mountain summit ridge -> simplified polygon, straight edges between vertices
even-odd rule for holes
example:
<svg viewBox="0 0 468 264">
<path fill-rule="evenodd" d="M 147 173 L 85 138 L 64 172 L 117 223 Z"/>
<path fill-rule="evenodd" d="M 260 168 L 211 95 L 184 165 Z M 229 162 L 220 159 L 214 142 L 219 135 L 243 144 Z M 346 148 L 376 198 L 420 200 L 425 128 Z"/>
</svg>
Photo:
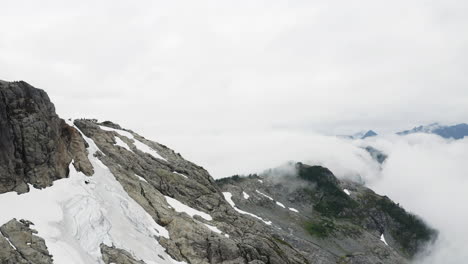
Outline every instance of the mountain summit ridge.
<svg viewBox="0 0 468 264">
<path fill-rule="evenodd" d="M 227 196 L 204 168 L 184 159 L 181 155 L 164 145 L 149 140 L 138 134 L 109 121 L 101 122 L 91 119 L 62 120 L 55 112 L 55 108 L 45 92 L 24 82 L 0 82 L 0 145 L 0 206 L 2 210 L 0 217 L 0 263 L 36 263 L 40 264 L 63 263 L 77 264 L 102 263 L 128 264 L 157 263 L 163 264 L 180 263 L 268 264 L 353 263 L 407 263 L 410 257 L 399 250 L 380 244 L 369 248 L 366 243 L 379 243 L 379 236 L 365 234 L 365 239 L 347 238 L 348 252 L 341 251 L 326 243 L 315 243 L 313 237 L 294 236 L 272 217 L 263 219 L 254 212 L 241 211 L 237 206 L 238 197 Z M 337 202 L 332 196 L 323 200 L 328 206 Z M 268 192 L 255 193 L 271 202 Z M 348 197 L 341 194 L 343 201 L 353 203 Z M 364 252 L 357 250 L 363 248 L 371 249 Z M 333 179 L 331 175 L 325 183 Z M 389 235 L 389 244 L 393 243 Z"/>
</svg>

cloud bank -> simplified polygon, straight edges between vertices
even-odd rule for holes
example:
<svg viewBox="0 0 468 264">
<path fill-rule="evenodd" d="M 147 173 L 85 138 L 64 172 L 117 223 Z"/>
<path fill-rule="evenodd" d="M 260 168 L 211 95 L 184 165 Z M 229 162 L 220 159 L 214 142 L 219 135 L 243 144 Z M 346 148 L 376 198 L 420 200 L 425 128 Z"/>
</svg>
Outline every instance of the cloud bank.
<svg viewBox="0 0 468 264">
<path fill-rule="evenodd" d="M 372 187 L 379 192 L 385 194 L 404 205 L 405 208 L 423 217 L 425 221 L 440 231 L 440 237 L 436 244 L 426 256 L 422 256 L 416 263 L 433 264 L 441 263 L 454 264 L 464 263 L 468 257 L 467 247 L 468 243 L 468 212 L 467 208 L 468 200 L 467 192 L 468 188 L 468 139 L 456 141 L 448 141 L 432 135 L 413 135 L 391 141 L 377 140 L 376 144 L 390 153 L 389 158 L 385 163 L 379 180 L 374 182 Z"/>
<path fill-rule="evenodd" d="M 381 195 L 386 195 L 409 211 L 421 217 L 431 226 L 440 232 L 439 239 L 435 245 L 415 260 L 416 264 L 437 264 L 441 263 L 454 264 L 464 263 L 468 256 L 467 246 L 468 242 L 468 210 L 466 210 L 468 202 L 468 138 L 461 140 L 447 140 L 435 135 L 423 134 L 414 134 L 406 136 L 397 136 L 377 137 L 352 141 L 333 137 L 309 134 L 286 133 L 258 134 L 241 135 L 242 139 L 218 137 L 214 139 L 207 148 L 207 155 L 199 158 L 206 160 L 205 164 L 208 170 L 216 177 L 257 172 L 283 164 L 288 161 L 301 161 L 308 164 L 318 164 L 327 167 L 340 178 L 364 179 L 369 187 Z M 362 148 L 370 145 L 387 154 L 388 158 L 381 166 Z"/>
</svg>

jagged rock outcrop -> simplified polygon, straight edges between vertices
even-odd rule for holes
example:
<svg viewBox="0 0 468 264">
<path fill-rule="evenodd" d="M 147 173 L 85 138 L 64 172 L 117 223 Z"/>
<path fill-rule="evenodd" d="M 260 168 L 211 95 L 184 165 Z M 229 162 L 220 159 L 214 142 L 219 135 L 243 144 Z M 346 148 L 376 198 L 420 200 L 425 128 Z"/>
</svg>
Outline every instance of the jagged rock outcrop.
<svg viewBox="0 0 468 264">
<path fill-rule="evenodd" d="M 92 167 L 86 157 L 86 148 L 85 143 L 76 129 L 68 125 L 56 115 L 54 106 L 47 95 L 43 90 L 37 89 L 24 82 L 0 82 L 0 193 L 15 191 L 19 193 L 27 192 L 29 188 L 27 184 L 31 184 L 37 188 L 43 188 L 51 185 L 54 180 L 67 177 L 69 164 L 73 160 L 76 168 L 88 175 L 92 175 Z"/>
<path fill-rule="evenodd" d="M 30 228 L 31 222 L 24 220 L 17 221 L 15 218 L 0 227 L 0 263 L 5 264 L 49 264 L 53 263 L 51 254 L 50 255 L 43 239 L 35 235 L 37 232 Z"/>
</svg>

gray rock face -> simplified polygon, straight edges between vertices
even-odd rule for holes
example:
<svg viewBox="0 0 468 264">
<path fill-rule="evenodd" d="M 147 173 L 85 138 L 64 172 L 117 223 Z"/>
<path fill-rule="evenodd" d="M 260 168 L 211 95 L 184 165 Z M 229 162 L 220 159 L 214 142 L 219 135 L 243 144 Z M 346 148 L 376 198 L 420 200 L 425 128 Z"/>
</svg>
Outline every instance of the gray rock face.
<svg viewBox="0 0 468 264">
<path fill-rule="evenodd" d="M 15 82 L 11 83 L 1 82 L 0 88 L 0 193 L 11 191 L 22 193 L 27 192 L 29 188 L 27 184 L 31 184 L 37 188 L 43 188 L 51 185 L 54 180 L 67 177 L 69 164 L 73 159 L 75 168 L 90 176 L 93 172 L 91 165 L 86 156 L 86 148 L 85 143 L 78 132 L 67 124 L 56 115 L 54 106 L 47 95 L 43 90 L 37 89 L 24 82 Z"/>
<path fill-rule="evenodd" d="M 116 248 L 117 247 L 110 247 L 104 244 L 101 244 L 101 251 L 104 263 L 107 264 L 145 264 L 145 262 L 139 260 L 135 260 L 132 255 L 128 252 L 124 250 Z"/>
<path fill-rule="evenodd" d="M 14 219 L 0 227 L 0 263 L 5 264 L 14 264 L 18 263 L 25 264 L 49 264 L 53 263 L 52 258 L 48 251 L 43 239 L 35 235 L 36 231 L 29 227 L 32 223 L 25 220 L 16 221 L 18 220 Z"/>
<path fill-rule="evenodd" d="M 82 133 L 93 140 L 102 152 L 98 152 L 98 157 L 111 171 L 129 195 L 137 202 L 153 217 L 156 222 L 168 230 L 171 239 L 159 238 L 159 243 L 166 248 L 167 253 L 177 260 L 192 263 L 308 263 L 307 259 L 298 251 L 289 245 L 279 242 L 273 237 L 269 227 L 253 218 L 239 214 L 226 201 L 209 173 L 203 168 L 183 159 L 181 155 L 163 145 L 150 141 L 131 131 L 127 130 L 121 132 L 109 131 L 105 127 L 121 128 L 110 122 L 98 123 L 92 120 L 81 119 L 74 122 Z M 164 196 L 175 198 L 182 203 L 212 216 L 213 220 L 209 221 L 197 216 L 191 217 L 184 213 L 178 213 L 169 207 Z M 158 158 L 140 150 L 136 144 L 145 144 L 157 152 L 162 158 Z M 117 137 L 128 145 L 131 151 L 116 144 Z M 205 224 L 218 228 L 224 234 L 219 234 L 210 230 Z M 125 131 L 131 135 L 125 136 Z"/>
</svg>

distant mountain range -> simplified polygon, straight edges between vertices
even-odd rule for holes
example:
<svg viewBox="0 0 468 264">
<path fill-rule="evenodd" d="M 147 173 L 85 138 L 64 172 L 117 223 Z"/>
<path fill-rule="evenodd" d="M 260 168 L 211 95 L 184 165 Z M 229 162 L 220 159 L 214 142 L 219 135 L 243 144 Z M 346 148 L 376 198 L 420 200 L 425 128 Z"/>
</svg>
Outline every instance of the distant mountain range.
<svg viewBox="0 0 468 264">
<path fill-rule="evenodd" d="M 396 133 L 396 134 L 401 135 L 406 135 L 416 133 L 424 133 L 435 134 L 445 138 L 461 139 L 468 135 L 468 124 L 464 123 L 459 124 L 450 126 L 439 125 L 438 123 L 434 123 L 426 126 L 419 126 L 412 129 Z"/>
<path fill-rule="evenodd" d="M 398 135 L 403 135 L 401 136 L 417 133 L 422 133 L 433 134 L 438 135 L 444 138 L 451 139 L 449 138 L 456 139 L 461 139 L 468 135 L 468 124 L 464 123 L 448 126 L 437 123 L 433 123 L 428 125 L 423 125 L 415 127 L 410 130 L 401 131 L 396 133 Z M 377 136 L 378 134 L 374 130 L 362 131 L 352 135 L 339 136 L 344 138 L 353 139 L 364 139 L 368 137 Z"/>
</svg>

